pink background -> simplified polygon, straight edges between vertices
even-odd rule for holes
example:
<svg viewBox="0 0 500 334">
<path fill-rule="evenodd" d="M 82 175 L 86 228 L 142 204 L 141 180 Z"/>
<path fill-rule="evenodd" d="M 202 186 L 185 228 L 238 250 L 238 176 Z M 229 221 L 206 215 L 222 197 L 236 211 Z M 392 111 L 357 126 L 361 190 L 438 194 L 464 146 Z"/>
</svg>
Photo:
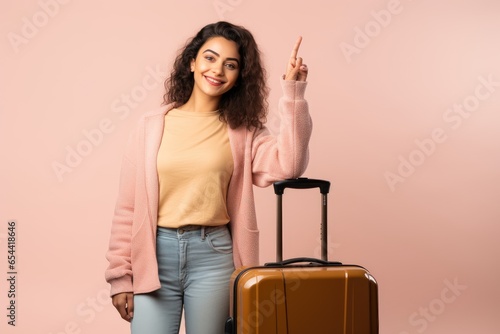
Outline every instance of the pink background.
<svg viewBox="0 0 500 334">
<path fill-rule="evenodd" d="M 0 3 L 0 125 L 2 162 L 0 216 L 0 332 L 9 333 L 71 334 L 76 333 L 128 333 L 128 327 L 111 305 L 103 275 L 112 213 L 117 193 L 119 166 L 127 136 L 141 114 L 159 105 L 163 95 L 162 83 L 176 51 L 203 25 L 222 19 L 247 26 L 254 34 L 262 50 L 272 90 L 269 128 L 275 132 L 280 122 L 275 111 L 280 94 L 278 81 L 297 35 L 304 37 L 300 53 L 310 68 L 307 96 L 314 121 L 310 163 L 306 176 L 331 180 L 329 247 L 331 259 L 365 265 L 379 281 L 381 334 L 464 333 L 496 334 L 500 332 L 499 237 L 500 227 L 500 39 L 500 2 L 491 0 L 277 1 L 250 0 L 142 1 L 111 1 L 25 0 Z M 319 256 L 318 226 L 319 196 L 315 191 L 298 192 L 291 190 L 286 193 L 285 257 Z M 261 235 L 261 257 L 263 262 L 274 260 L 274 195 L 271 188 L 255 190 Z M 7 326 L 7 221 L 17 221 L 17 327 Z M 74 155 L 67 163 L 68 151 L 77 149 L 85 155 L 78 160 Z M 58 177 L 53 165 L 67 168 Z"/>
</svg>

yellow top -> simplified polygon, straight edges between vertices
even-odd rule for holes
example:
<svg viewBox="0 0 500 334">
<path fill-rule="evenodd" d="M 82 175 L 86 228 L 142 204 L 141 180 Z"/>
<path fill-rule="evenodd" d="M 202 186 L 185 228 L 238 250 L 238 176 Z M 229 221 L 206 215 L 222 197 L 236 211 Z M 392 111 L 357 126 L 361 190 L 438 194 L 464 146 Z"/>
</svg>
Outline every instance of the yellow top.
<svg viewBox="0 0 500 334">
<path fill-rule="evenodd" d="M 227 130 L 227 124 L 219 120 L 219 112 L 195 112 L 173 109 L 166 114 L 163 135 L 157 158 L 157 166 L 159 181 L 159 197 L 158 226 L 176 228 L 185 225 L 204 225 L 213 226 L 227 224 L 229 220 L 226 203 L 227 190 L 233 170 L 233 160 Z"/>
</svg>

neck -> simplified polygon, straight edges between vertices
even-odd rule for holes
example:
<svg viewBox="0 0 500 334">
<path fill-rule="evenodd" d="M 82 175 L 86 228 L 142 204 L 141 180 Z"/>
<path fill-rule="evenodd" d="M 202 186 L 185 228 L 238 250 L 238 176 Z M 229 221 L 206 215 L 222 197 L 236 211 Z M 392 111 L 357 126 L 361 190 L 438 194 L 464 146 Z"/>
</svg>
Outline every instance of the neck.
<svg viewBox="0 0 500 334">
<path fill-rule="evenodd" d="M 219 109 L 219 105 L 220 97 L 197 96 L 196 92 L 193 92 L 190 97 L 188 101 L 183 105 L 177 108 L 183 110 L 197 112 L 207 112 L 214 111 Z"/>
</svg>

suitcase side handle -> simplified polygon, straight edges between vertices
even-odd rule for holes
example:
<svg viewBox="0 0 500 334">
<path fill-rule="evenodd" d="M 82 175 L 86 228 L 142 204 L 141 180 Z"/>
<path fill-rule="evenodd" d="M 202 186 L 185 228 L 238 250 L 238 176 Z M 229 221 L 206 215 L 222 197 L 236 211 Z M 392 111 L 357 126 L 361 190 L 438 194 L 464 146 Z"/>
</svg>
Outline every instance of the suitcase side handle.
<svg viewBox="0 0 500 334">
<path fill-rule="evenodd" d="M 285 188 L 304 189 L 316 188 L 320 188 L 320 192 L 323 194 L 328 194 L 330 187 L 330 182 L 325 180 L 313 179 L 305 178 L 301 177 L 301 178 L 292 179 L 288 179 L 280 181 L 274 182 L 274 190 L 276 195 L 283 195 Z"/>
<path fill-rule="evenodd" d="M 338 266 L 343 264 L 340 262 L 335 262 L 327 261 L 315 258 L 304 257 L 300 257 L 298 258 L 294 258 L 286 260 L 280 262 L 276 262 L 266 263 L 265 266 L 270 267 L 281 267 L 294 264 L 303 263 L 314 264 L 318 264 L 324 266 Z"/>
</svg>

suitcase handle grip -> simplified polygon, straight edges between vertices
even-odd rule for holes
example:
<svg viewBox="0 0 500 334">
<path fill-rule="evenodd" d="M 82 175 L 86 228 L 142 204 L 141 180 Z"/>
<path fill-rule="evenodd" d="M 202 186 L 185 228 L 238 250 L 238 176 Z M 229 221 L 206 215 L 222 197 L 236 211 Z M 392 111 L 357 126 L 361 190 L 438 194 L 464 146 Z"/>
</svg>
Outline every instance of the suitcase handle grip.
<svg viewBox="0 0 500 334">
<path fill-rule="evenodd" d="M 286 260 L 279 262 L 266 263 L 265 266 L 270 267 L 281 267 L 293 264 L 301 263 L 305 263 L 307 262 L 311 264 L 312 263 L 319 264 L 325 266 L 335 266 L 342 265 L 342 263 L 340 262 L 335 262 L 327 261 L 315 258 L 301 257 L 297 258 L 294 258 Z"/>
<path fill-rule="evenodd" d="M 304 189 L 316 188 L 320 188 L 320 192 L 323 194 L 328 194 L 330 187 L 330 182 L 325 180 L 313 179 L 305 178 L 301 177 L 301 178 L 292 179 L 288 179 L 280 181 L 274 182 L 274 190 L 276 195 L 283 195 L 285 188 Z"/>
</svg>

